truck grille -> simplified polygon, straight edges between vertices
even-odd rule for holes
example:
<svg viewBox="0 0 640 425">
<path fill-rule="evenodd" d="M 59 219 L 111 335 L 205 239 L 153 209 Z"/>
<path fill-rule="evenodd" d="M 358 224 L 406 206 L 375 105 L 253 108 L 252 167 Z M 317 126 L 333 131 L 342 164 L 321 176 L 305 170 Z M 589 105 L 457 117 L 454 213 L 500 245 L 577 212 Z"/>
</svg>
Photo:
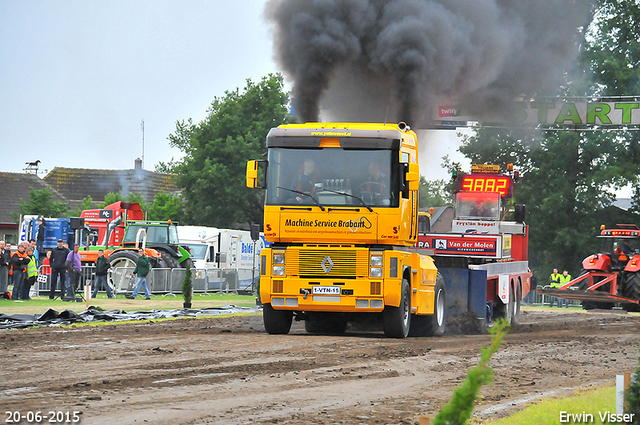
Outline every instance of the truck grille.
<svg viewBox="0 0 640 425">
<path fill-rule="evenodd" d="M 356 248 L 334 249 L 315 247 L 294 247 L 286 250 L 286 275 L 291 276 L 322 277 L 347 278 L 354 278 L 368 275 L 368 267 L 369 261 L 368 250 L 363 248 Z"/>
</svg>

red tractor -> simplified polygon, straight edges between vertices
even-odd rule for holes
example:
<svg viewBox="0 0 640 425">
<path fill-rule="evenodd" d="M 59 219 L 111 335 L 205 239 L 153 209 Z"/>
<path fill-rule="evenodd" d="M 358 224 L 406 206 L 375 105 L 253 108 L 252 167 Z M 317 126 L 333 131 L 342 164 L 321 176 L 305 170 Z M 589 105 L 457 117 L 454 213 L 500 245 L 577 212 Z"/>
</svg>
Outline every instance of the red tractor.
<svg viewBox="0 0 640 425">
<path fill-rule="evenodd" d="M 599 236 L 603 241 L 603 247 L 600 253 L 591 255 L 584 259 L 582 265 L 583 269 L 578 277 L 559 288 L 553 289 L 540 289 L 536 292 L 561 298 L 582 300 L 583 309 L 610 309 L 619 302 L 626 311 L 640 311 L 640 229 L 634 224 L 617 224 L 614 229 L 607 229 L 603 227 Z"/>
</svg>

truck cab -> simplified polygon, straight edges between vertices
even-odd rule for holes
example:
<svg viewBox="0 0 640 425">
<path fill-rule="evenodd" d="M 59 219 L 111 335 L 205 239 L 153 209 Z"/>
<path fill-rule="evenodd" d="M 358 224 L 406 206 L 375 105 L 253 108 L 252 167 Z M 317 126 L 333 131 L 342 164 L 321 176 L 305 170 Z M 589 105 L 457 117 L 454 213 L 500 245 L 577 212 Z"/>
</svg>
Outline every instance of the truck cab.
<svg viewBox="0 0 640 425">
<path fill-rule="evenodd" d="M 263 304 L 263 317 L 267 333 L 288 333 L 293 315 L 304 322 L 308 332 L 344 332 L 348 322 L 363 314 L 381 315 L 387 336 L 406 337 L 412 327 L 417 332 L 442 334 L 444 330 L 444 285 L 438 281 L 437 270 L 429 256 L 407 249 L 415 244 L 418 231 L 418 189 L 419 181 L 417 135 L 404 124 L 307 123 L 280 126 L 271 130 L 267 137 L 267 160 L 249 162 L 247 168 L 247 187 L 266 189 L 264 213 L 264 236 L 273 246 L 262 251 L 260 258 L 261 275 L 260 294 Z"/>
</svg>

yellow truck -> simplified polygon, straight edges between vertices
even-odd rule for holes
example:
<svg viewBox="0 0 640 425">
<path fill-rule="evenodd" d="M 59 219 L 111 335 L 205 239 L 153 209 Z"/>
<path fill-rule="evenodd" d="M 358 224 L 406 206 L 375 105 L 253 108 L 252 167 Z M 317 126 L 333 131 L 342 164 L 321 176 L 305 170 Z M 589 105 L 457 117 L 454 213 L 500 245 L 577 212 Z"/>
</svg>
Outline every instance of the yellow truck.
<svg viewBox="0 0 640 425">
<path fill-rule="evenodd" d="M 445 330 L 445 285 L 428 250 L 414 250 L 418 234 L 418 194 L 419 180 L 417 135 L 405 124 L 337 123 L 306 123 L 283 125 L 272 129 L 267 136 L 268 159 L 248 162 L 246 176 L 247 187 L 266 189 L 264 213 L 264 235 L 272 247 L 262 250 L 260 257 L 260 295 L 263 305 L 263 318 L 266 331 L 271 334 L 288 334 L 293 318 L 305 321 L 305 330 L 312 333 L 343 333 L 350 321 L 378 319 L 387 336 L 401 338 L 411 335 L 442 335 Z"/>
</svg>

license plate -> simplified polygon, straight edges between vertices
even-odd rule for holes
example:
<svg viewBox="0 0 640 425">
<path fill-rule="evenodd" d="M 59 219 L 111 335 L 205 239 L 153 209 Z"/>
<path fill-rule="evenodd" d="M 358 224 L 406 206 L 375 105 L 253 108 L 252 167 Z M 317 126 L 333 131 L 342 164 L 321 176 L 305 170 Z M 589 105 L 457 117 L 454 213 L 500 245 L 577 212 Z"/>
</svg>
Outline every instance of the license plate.
<svg viewBox="0 0 640 425">
<path fill-rule="evenodd" d="M 337 286 L 313 286 L 312 288 L 313 292 L 311 292 L 315 295 L 340 295 L 341 293 L 341 288 Z"/>
</svg>

